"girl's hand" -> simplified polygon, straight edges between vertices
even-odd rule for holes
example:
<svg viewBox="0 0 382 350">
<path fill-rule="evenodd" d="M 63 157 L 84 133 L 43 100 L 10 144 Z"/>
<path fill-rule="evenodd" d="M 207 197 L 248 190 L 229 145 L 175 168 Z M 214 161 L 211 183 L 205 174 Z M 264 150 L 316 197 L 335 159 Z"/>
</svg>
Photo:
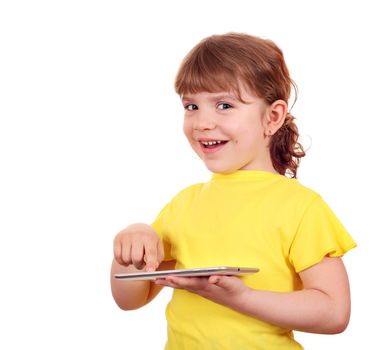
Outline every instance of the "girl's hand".
<svg viewBox="0 0 382 350">
<path fill-rule="evenodd" d="M 151 226 L 144 224 L 134 224 L 129 226 L 118 234 L 117 235 L 114 240 L 114 257 L 118 264 L 126 266 L 133 265 L 138 269 L 142 269 L 146 264 L 146 271 L 155 271 L 164 258 L 163 244 L 160 238 Z"/>
<path fill-rule="evenodd" d="M 243 282 L 240 278 L 233 276 L 220 276 L 214 275 L 209 277 L 180 277 L 170 276 L 163 279 L 157 279 L 155 283 L 162 286 L 166 286 L 178 289 L 183 289 L 193 293 L 197 294 L 214 302 L 233 308 L 238 304 L 243 302 L 246 298 L 246 294 L 250 289 Z"/>
</svg>

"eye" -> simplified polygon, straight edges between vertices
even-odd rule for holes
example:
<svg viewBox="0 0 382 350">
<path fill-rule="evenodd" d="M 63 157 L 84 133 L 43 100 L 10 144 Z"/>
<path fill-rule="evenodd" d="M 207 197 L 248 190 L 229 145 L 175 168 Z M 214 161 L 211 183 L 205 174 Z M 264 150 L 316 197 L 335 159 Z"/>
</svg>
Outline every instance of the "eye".
<svg viewBox="0 0 382 350">
<path fill-rule="evenodd" d="M 226 103 L 220 103 L 217 105 L 217 109 L 222 110 L 224 110 L 232 108 L 232 106 L 230 104 Z"/>
<path fill-rule="evenodd" d="M 184 106 L 185 110 L 191 111 L 196 110 L 198 109 L 197 105 L 193 104 L 188 104 Z"/>
</svg>

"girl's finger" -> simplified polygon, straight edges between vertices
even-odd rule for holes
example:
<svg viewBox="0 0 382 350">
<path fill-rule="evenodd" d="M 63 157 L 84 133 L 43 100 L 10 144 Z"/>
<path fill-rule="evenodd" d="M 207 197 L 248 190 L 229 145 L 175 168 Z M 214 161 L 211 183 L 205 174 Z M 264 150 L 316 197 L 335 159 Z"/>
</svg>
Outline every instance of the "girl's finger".
<svg viewBox="0 0 382 350">
<path fill-rule="evenodd" d="M 131 259 L 131 245 L 129 241 L 122 241 L 121 244 L 122 254 L 121 252 L 121 257 L 123 264 L 127 266 L 131 264 L 132 260 Z"/>
<path fill-rule="evenodd" d="M 139 242 L 136 242 L 131 248 L 131 260 L 133 264 L 136 268 L 141 269 L 144 267 L 144 248 L 143 243 Z"/>
<path fill-rule="evenodd" d="M 120 265 L 123 264 L 122 257 L 122 252 L 121 243 L 115 239 L 113 247 L 114 257 L 115 259 Z"/>
<path fill-rule="evenodd" d="M 152 241 L 149 241 L 145 244 L 144 249 L 144 256 L 146 264 L 146 271 L 155 271 L 159 265 L 160 261 L 158 260 L 158 256 L 157 243 Z"/>
</svg>

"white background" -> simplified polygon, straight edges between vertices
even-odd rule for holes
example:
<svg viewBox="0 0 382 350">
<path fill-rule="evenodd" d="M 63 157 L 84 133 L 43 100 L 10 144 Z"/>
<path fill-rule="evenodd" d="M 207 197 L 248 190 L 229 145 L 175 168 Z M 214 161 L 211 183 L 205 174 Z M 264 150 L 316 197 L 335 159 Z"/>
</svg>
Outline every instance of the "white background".
<svg viewBox="0 0 382 350">
<path fill-rule="evenodd" d="M 380 35 L 382 28 L 375 1 L 193 1 L 0 1 L 0 267 L 1 271 L 0 310 L 1 326 L 0 349 L 113 349 L 163 349 L 166 333 L 164 310 L 171 293 L 168 289 L 144 309 L 123 313 L 113 302 L 109 286 L 109 272 L 112 255 L 112 241 L 117 232 L 131 222 L 151 222 L 164 204 L 179 190 L 192 183 L 208 180 L 210 175 L 189 148 L 182 134 L 182 107 L 173 90 L 173 81 L 181 59 L 204 36 L 232 31 L 245 32 L 274 40 L 283 50 L 292 76 L 299 86 L 300 94 L 294 109 L 305 145 L 311 146 L 300 170 L 300 181 L 321 193 L 360 246 L 345 256 L 352 287 L 353 309 L 351 323 L 344 334 L 332 336 L 296 333 L 296 337 L 309 349 L 362 348 L 366 341 L 376 349 L 380 343 L 380 235 L 381 196 L 380 175 L 381 64 Z"/>
</svg>

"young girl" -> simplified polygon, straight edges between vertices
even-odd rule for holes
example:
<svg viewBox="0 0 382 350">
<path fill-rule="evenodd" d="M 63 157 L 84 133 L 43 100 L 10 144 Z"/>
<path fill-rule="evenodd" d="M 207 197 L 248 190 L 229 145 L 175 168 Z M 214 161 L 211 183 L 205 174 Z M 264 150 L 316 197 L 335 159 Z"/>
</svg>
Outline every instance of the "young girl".
<svg viewBox="0 0 382 350">
<path fill-rule="evenodd" d="M 138 224 L 131 225 L 117 235 L 114 241 L 114 258 L 111 274 L 143 269 L 144 265 L 146 270 L 219 266 L 236 266 L 259 267 L 259 273 L 243 277 L 223 276 L 197 277 L 170 277 L 152 282 L 144 281 L 126 282 L 111 278 L 112 293 L 117 304 L 125 311 L 141 307 L 153 299 L 165 285 L 175 289 L 167 308 L 168 336 L 166 350 L 197 349 L 302 349 L 294 339 L 292 330 L 330 334 L 344 331 L 348 324 L 350 313 L 350 297 L 348 280 L 341 256 L 356 245 L 352 239 L 327 205 L 317 193 L 301 185 L 296 179 L 299 160 L 306 154 L 298 141 L 298 130 L 288 109 L 288 102 L 293 85 L 281 51 L 273 42 L 244 34 L 230 33 L 223 35 L 215 35 L 202 40 L 185 58 L 176 77 L 176 91 L 180 96 L 185 109 L 184 132 L 191 146 L 213 175 L 209 182 L 190 186 L 179 193 L 166 205 L 152 225 Z"/>
</svg>

